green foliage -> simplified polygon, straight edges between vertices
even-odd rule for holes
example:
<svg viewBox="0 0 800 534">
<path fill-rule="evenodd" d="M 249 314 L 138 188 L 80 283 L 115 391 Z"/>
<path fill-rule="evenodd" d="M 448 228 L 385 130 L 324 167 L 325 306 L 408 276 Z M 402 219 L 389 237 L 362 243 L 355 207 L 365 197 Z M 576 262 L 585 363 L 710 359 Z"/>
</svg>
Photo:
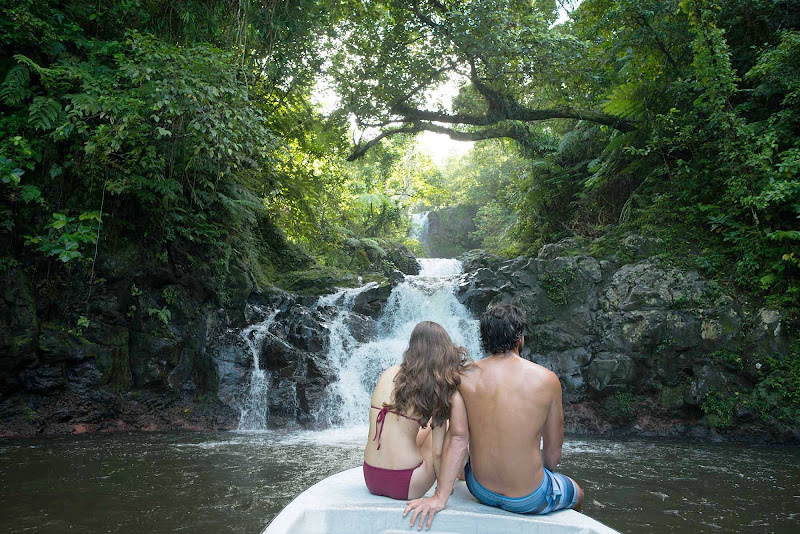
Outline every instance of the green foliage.
<svg viewBox="0 0 800 534">
<path fill-rule="evenodd" d="M 32 246 L 47 256 L 55 256 L 64 263 L 84 256 L 80 250 L 82 244 L 92 244 L 96 242 L 102 221 L 99 212 L 81 213 L 78 217 L 71 217 L 61 213 L 53 213 L 51 222 L 44 227 L 49 231 L 46 235 L 34 236 L 25 236 L 25 244 Z"/>
<path fill-rule="evenodd" d="M 628 391 L 616 391 L 613 396 L 609 397 L 605 402 L 604 406 L 607 411 L 612 417 L 622 419 L 627 419 L 633 416 L 633 404 L 635 401 L 635 397 L 633 393 Z"/>
<path fill-rule="evenodd" d="M 549 299 L 558 306 L 562 306 L 568 304 L 568 289 L 569 285 L 575 278 L 575 270 L 571 267 L 563 267 L 552 273 L 548 272 L 542 274 L 539 278 L 539 282 L 544 289 Z"/>
<path fill-rule="evenodd" d="M 709 355 L 712 360 L 732 370 L 740 372 L 744 370 L 744 363 L 742 358 L 738 353 L 727 350 L 719 350 L 713 352 Z"/>
<path fill-rule="evenodd" d="M 171 319 L 171 311 L 165 306 L 161 308 L 148 308 L 147 312 L 149 317 L 156 317 L 165 327 L 168 326 Z"/>
<path fill-rule="evenodd" d="M 735 398 L 724 394 L 712 388 L 707 394 L 703 401 L 701 408 L 706 415 L 708 423 L 712 426 L 720 428 L 725 428 L 731 424 L 733 417 L 733 410 L 735 403 Z"/>
</svg>

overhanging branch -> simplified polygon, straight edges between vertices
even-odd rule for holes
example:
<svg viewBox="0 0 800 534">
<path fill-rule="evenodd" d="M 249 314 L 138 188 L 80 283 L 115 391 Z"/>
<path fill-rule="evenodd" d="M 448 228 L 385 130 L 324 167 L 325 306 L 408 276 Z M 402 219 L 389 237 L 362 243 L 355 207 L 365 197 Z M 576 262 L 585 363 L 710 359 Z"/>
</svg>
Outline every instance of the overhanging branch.
<svg viewBox="0 0 800 534">
<path fill-rule="evenodd" d="M 404 133 L 409 134 L 417 133 L 422 130 L 415 124 L 410 124 L 402 127 L 385 130 L 376 137 L 365 143 L 358 143 L 354 148 L 353 152 L 348 156 L 347 161 L 354 161 L 364 156 L 367 152 L 367 151 L 380 142 L 384 138 L 398 134 Z"/>
</svg>

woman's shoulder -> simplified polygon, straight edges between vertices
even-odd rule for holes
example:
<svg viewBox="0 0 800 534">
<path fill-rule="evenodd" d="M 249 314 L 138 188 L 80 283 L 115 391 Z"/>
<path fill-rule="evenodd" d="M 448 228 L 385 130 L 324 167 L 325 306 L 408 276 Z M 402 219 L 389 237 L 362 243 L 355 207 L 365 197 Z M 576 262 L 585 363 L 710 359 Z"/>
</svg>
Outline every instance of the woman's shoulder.
<svg viewBox="0 0 800 534">
<path fill-rule="evenodd" d="M 395 376 L 396 376 L 400 368 L 399 364 L 388 368 L 382 373 L 376 384 L 376 390 L 383 390 L 385 386 L 392 390 Z"/>
</svg>

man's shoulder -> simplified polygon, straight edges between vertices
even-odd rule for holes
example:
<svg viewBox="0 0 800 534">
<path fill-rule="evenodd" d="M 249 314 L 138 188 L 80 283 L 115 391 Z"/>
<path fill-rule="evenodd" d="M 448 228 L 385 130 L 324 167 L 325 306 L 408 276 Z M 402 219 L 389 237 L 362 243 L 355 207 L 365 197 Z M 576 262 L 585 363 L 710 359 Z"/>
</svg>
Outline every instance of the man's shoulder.
<svg viewBox="0 0 800 534">
<path fill-rule="evenodd" d="M 551 370 L 544 366 L 528 360 L 524 360 L 525 364 L 525 372 L 529 374 L 539 386 L 548 389 L 561 388 L 561 384 L 557 375 Z"/>
</svg>

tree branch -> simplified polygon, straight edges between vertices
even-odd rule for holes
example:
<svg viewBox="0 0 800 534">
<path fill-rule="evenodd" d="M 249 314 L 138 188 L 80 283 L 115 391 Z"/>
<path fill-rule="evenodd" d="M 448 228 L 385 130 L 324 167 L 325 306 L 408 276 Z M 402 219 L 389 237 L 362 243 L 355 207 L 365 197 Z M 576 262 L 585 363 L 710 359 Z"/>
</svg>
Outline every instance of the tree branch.
<svg viewBox="0 0 800 534">
<path fill-rule="evenodd" d="M 415 124 L 410 124 L 402 127 L 383 131 L 378 136 L 363 144 L 359 142 L 354 148 L 353 152 L 348 156 L 347 161 L 354 161 L 364 156 L 368 151 L 370 149 L 377 144 L 384 138 L 398 134 L 405 133 L 410 134 L 417 133 L 422 130 Z"/>
<path fill-rule="evenodd" d="M 569 107 L 562 107 L 547 109 L 531 109 L 516 105 L 508 105 L 502 110 L 497 110 L 486 115 L 450 114 L 440 112 L 416 109 L 404 104 L 398 104 L 392 110 L 402 116 L 402 122 L 418 121 L 428 121 L 449 124 L 460 124 L 476 126 L 489 126 L 505 121 L 535 122 L 552 119 L 568 119 L 585 120 L 609 126 L 621 131 L 629 131 L 633 129 L 633 124 L 625 120 L 602 112 L 591 110 L 580 110 Z"/>
</svg>

